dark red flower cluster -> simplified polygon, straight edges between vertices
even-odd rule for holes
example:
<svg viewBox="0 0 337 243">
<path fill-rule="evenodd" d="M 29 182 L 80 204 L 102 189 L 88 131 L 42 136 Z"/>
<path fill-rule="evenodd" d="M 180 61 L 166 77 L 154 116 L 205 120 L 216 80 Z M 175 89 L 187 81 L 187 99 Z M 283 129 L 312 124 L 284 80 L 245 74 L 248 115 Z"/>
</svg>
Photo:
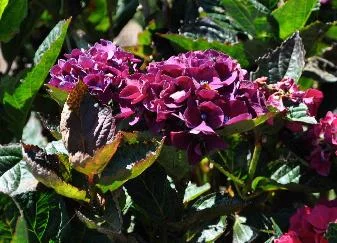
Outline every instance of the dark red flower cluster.
<svg viewBox="0 0 337 243">
<path fill-rule="evenodd" d="M 149 126 L 157 131 L 167 131 L 170 138 L 170 142 L 178 148 L 187 150 L 190 162 L 197 163 L 204 155 L 212 150 L 225 147 L 223 140 L 216 134 L 216 130 L 239 121 L 254 118 L 266 112 L 264 96 L 258 91 L 258 85 L 245 79 L 246 73 L 235 60 L 224 54 L 213 50 L 190 52 L 171 57 L 167 60 L 160 62 L 154 62 L 149 65 L 145 74 L 137 74 L 126 78 L 126 87 L 120 91 L 120 98 L 122 117 L 134 116 L 133 124 L 144 118 Z"/>
<path fill-rule="evenodd" d="M 331 166 L 331 161 L 337 154 L 337 114 L 333 114 L 332 112 L 328 112 L 324 118 L 320 119 L 319 123 L 315 125 L 308 131 L 306 139 L 310 142 L 311 146 L 311 152 L 309 158 L 311 167 L 316 170 L 318 174 L 325 176 L 329 174 Z"/>
<path fill-rule="evenodd" d="M 121 85 L 121 81 L 129 75 L 131 70 L 136 72 L 135 63 L 140 61 L 131 54 L 124 51 L 109 41 L 101 40 L 100 42 L 95 44 L 87 50 L 81 49 L 75 49 L 69 54 L 65 54 L 65 59 L 59 59 L 58 64 L 53 67 L 50 72 L 51 78 L 49 82 L 50 85 L 59 88 L 68 92 L 73 89 L 77 82 L 80 80 L 87 84 L 90 92 L 95 96 L 103 103 L 109 102 L 114 95 L 114 90 Z"/>
<path fill-rule="evenodd" d="M 329 223 L 337 223 L 337 200 L 318 204 L 311 208 L 307 206 L 298 209 L 296 213 L 290 218 L 290 225 L 288 233 L 284 234 L 278 239 L 273 242 L 278 243 L 328 243 L 327 239 L 324 236 L 328 227 Z"/>
</svg>

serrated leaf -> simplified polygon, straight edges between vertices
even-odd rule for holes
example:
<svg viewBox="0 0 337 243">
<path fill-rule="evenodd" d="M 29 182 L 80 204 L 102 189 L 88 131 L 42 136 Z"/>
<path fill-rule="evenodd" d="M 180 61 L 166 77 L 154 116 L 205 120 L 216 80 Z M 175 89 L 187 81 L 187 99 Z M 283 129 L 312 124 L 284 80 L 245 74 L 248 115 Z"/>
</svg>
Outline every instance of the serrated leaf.
<svg viewBox="0 0 337 243">
<path fill-rule="evenodd" d="M 305 64 L 304 58 L 305 56 L 305 52 L 301 38 L 298 32 L 291 37 L 282 43 L 281 46 L 257 60 L 258 65 L 258 69 L 253 74 L 253 79 L 255 79 L 263 76 L 268 77 L 269 83 L 275 83 L 281 80 L 285 77 L 289 77 L 297 81 L 300 77 Z"/>
<path fill-rule="evenodd" d="M 14 235 L 13 236 L 12 243 L 28 243 L 28 236 L 27 227 L 25 219 L 21 216 L 20 216 L 17 221 Z"/>
<path fill-rule="evenodd" d="M 327 230 L 325 234 L 325 238 L 327 239 L 329 243 L 336 243 L 337 241 L 337 224 L 335 223 L 329 223 Z"/>
<path fill-rule="evenodd" d="M 48 76 L 49 70 L 53 65 L 61 50 L 70 20 L 63 20 L 58 23 L 54 28 L 52 32 L 59 28 L 59 35 L 55 36 L 53 34 L 54 39 L 49 39 L 50 43 L 50 48 L 46 50 L 42 57 L 40 58 L 40 62 L 28 73 L 20 84 L 12 93 L 5 93 L 3 101 L 6 114 L 6 119 L 8 123 L 10 129 L 16 137 L 21 138 L 22 129 L 25 123 L 31 106 L 34 98 L 44 82 L 46 77 Z"/>
<path fill-rule="evenodd" d="M 189 203 L 189 202 L 194 200 L 203 194 L 211 189 L 211 185 L 208 183 L 205 184 L 201 186 L 197 186 L 196 184 L 189 182 L 186 189 L 185 190 L 184 198 L 183 203 L 185 204 Z"/>
<path fill-rule="evenodd" d="M 0 9 L 0 42 L 5 41 L 3 42 L 7 42 L 19 31 L 21 23 L 26 16 L 27 15 L 28 5 L 28 1 L 26 0 L 13 0 L 5 1 L 7 0 L 3 0 L 0 2 L 1 4 Z M 2 9 L 3 12 L 1 12 Z M 8 2 L 7 4 L 5 3 Z"/>
<path fill-rule="evenodd" d="M 29 171 L 24 161 L 21 161 L 22 158 L 21 147 L 19 144 L 11 144 L 4 146 L 0 145 L 0 192 L 8 195 L 13 196 L 22 193 L 35 190 L 37 185 L 37 181 Z"/>
<path fill-rule="evenodd" d="M 287 117 L 288 119 L 292 121 L 301 122 L 309 124 L 316 124 L 317 122 L 315 118 L 316 117 L 309 116 L 308 113 L 308 107 L 303 103 L 301 103 L 296 106 L 292 106 L 288 108 Z"/>
<path fill-rule="evenodd" d="M 8 1 L 10 0 L 0 0 L 0 21 L 2 17 L 2 15 L 3 13 L 8 4 Z"/>
<path fill-rule="evenodd" d="M 275 18 L 279 25 L 279 34 L 282 39 L 284 39 L 291 35 L 294 32 L 304 27 L 310 15 L 314 9 L 318 4 L 318 0 L 288 0 L 286 3 L 272 12 L 272 16 Z"/>
<path fill-rule="evenodd" d="M 210 42 L 204 39 L 192 39 L 181 35 L 173 34 L 161 34 L 160 36 L 170 41 L 170 43 L 180 51 L 184 51 L 201 50 L 213 49 L 224 53 L 234 58 L 239 62 L 242 67 L 247 67 L 249 64 L 249 59 L 246 54 L 242 43 L 232 45 L 224 44 L 220 42 L 214 41 Z"/>
<path fill-rule="evenodd" d="M 257 233 L 249 226 L 243 223 L 247 222 L 246 221 L 246 218 L 238 215 L 235 216 L 235 221 L 233 227 L 233 243 L 242 243 L 251 242 L 257 237 Z"/>
<path fill-rule="evenodd" d="M 162 148 L 164 142 L 164 138 L 160 139 L 162 140 L 156 139 L 139 141 L 137 144 L 122 144 L 117 151 L 102 174 L 97 186 L 104 191 L 111 190 L 111 191 L 115 190 L 129 180 L 137 177 L 150 166 L 153 164 L 159 155 Z"/>
<path fill-rule="evenodd" d="M 70 161 L 75 169 L 84 174 L 96 174 L 101 173 L 116 151 L 122 139 L 122 135 L 119 133 L 116 134 L 116 129 L 115 120 L 111 107 L 101 105 L 91 96 L 86 91 L 86 86 L 83 82 L 79 82 L 74 89 L 69 95 L 61 115 L 60 130 L 62 135 L 62 139 L 69 154 Z"/>
<path fill-rule="evenodd" d="M 89 200 L 87 197 L 86 191 L 80 189 L 67 183 L 60 177 L 59 164 L 58 157 L 55 155 L 50 155 L 46 154 L 43 150 L 36 146 L 32 145 L 27 145 L 23 144 L 23 157 L 27 164 L 34 177 L 46 186 L 54 189 L 58 194 L 71 198 L 88 202 Z"/>
<path fill-rule="evenodd" d="M 219 132 L 223 135 L 228 136 L 237 133 L 242 133 L 251 130 L 267 121 L 268 119 L 272 118 L 275 114 L 276 113 L 269 112 L 265 114 L 253 119 L 245 120 L 240 121 L 229 125 L 227 125 Z"/>
</svg>

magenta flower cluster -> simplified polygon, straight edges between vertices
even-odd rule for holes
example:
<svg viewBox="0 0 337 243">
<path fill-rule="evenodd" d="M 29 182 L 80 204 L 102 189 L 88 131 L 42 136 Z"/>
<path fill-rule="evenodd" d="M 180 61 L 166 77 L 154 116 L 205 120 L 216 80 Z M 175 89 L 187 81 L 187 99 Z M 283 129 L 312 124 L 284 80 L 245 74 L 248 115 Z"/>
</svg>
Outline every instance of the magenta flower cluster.
<svg viewBox="0 0 337 243">
<path fill-rule="evenodd" d="M 126 52 L 109 41 L 103 40 L 86 50 L 80 49 L 75 49 L 69 54 L 65 54 L 65 59 L 59 59 L 58 64 L 53 67 L 50 72 L 51 77 L 49 84 L 53 86 L 69 92 L 69 91 L 73 89 L 77 82 L 80 80 L 87 84 L 90 92 L 95 96 L 103 103 L 107 103 L 114 94 L 114 92 L 121 84 L 122 80 L 130 74 L 130 70 L 133 72 L 137 71 L 135 65 L 139 60 L 135 58 L 132 54 Z"/>
<path fill-rule="evenodd" d="M 322 202 L 317 204 L 312 208 L 305 206 L 298 209 L 294 215 L 290 218 L 290 222 L 289 231 L 273 242 L 278 243 L 328 243 L 328 240 L 324 236 L 328 227 L 329 223 L 337 223 L 337 201 L 335 200 L 331 201 Z"/>
<path fill-rule="evenodd" d="M 266 98 L 266 105 L 274 110 L 278 112 L 287 112 L 292 105 L 301 104 L 305 104 L 308 108 L 308 116 L 315 116 L 317 112 L 319 106 L 323 98 L 323 93 L 316 89 L 309 89 L 305 91 L 301 91 L 298 86 L 293 79 L 289 78 L 285 78 L 278 82 L 274 84 L 267 84 L 267 78 L 260 78 L 255 80 L 259 85 Z"/>
<path fill-rule="evenodd" d="M 329 174 L 331 166 L 331 160 L 337 156 L 337 114 L 333 114 L 332 112 L 328 112 L 324 118 L 320 119 L 319 123 L 310 128 L 307 134 L 306 138 L 309 144 L 311 144 L 311 151 L 310 155 L 308 159 L 312 168 L 317 171 L 318 174 L 325 176 Z"/>
<path fill-rule="evenodd" d="M 178 148 L 187 150 L 190 162 L 194 163 L 199 162 L 204 155 L 215 149 L 220 149 L 225 147 L 223 140 L 217 135 L 216 130 L 223 128 L 228 125 L 244 120 L 254 118 L 266 112 L 263 95 L 258 91 L 258 85 L 245 79 L 246 73 L 235 60 L 226 55 L 213 50 L 196 51 L 178 55 L 161 62 L 154 62 L 149 65 L 145 74 L 137 74 L 126 78 L 126 86 L 120 92 L 120 100 L 122 116 L 127 117 L 134 116 L 133 125 L 143 117 L 149 126 L 157 131 L 165 131 L 171 143 Z"/>
</svg>

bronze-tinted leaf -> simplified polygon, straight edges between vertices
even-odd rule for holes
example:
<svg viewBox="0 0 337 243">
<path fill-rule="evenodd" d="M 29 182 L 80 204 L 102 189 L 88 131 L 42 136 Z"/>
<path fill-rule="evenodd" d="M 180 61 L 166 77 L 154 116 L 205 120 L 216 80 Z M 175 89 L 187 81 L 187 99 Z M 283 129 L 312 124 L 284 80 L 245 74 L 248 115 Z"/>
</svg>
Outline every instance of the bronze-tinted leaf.
<svg viewBox="0 0 337 243">
<path fill-rule="evenodd" d="M 116 151 L 119 144 L 122 138 L 122 134 L 116 133 L 116 127 L 115 120 L 110 107 L 99 104 L 95 99 L 87 93 L 85 85 L 83 82 L 79 82 L 74 90 L 69 95 L 61 116 L 60 130 L 62 135 L 62 139 L 69 153 L 70 162 L 71 162 L 76 170 L 88 175 L 101 173 Z"/>
<path fill-rule="evenodd" d="M 38 146 L 32 145 L 23 144 L 23 157 L 26 162 L 29 169 L 37 180 L 38 180 L 46 186 L 54 189 L 58 194 L 71 198 L 88 202 L 89 200 L 86 195 L 86 191 L 80 189 L 72 185 L 67 183 L 63 180 L 59 174 L 58 168 L 59 164 L 58 157 L 55 155 L 48 155 L 40 148 Z"/>
</svg>

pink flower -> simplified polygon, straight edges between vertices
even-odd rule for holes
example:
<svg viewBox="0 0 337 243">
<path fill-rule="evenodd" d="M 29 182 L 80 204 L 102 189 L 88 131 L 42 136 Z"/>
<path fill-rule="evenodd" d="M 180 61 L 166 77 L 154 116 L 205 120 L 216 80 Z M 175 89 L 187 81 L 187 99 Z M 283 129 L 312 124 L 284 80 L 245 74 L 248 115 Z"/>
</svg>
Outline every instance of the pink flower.
<svg viewBox="0 0 337 243">
<path fill-rule="evenodd" d="M 297 232 L 292 231 L 288 231 L 290 232 L 284 234 L 279 238 L 274 240 L 274 243 L 302 243 L 302 241 L 300 241 L 296 233 Z"/>
</svg>

